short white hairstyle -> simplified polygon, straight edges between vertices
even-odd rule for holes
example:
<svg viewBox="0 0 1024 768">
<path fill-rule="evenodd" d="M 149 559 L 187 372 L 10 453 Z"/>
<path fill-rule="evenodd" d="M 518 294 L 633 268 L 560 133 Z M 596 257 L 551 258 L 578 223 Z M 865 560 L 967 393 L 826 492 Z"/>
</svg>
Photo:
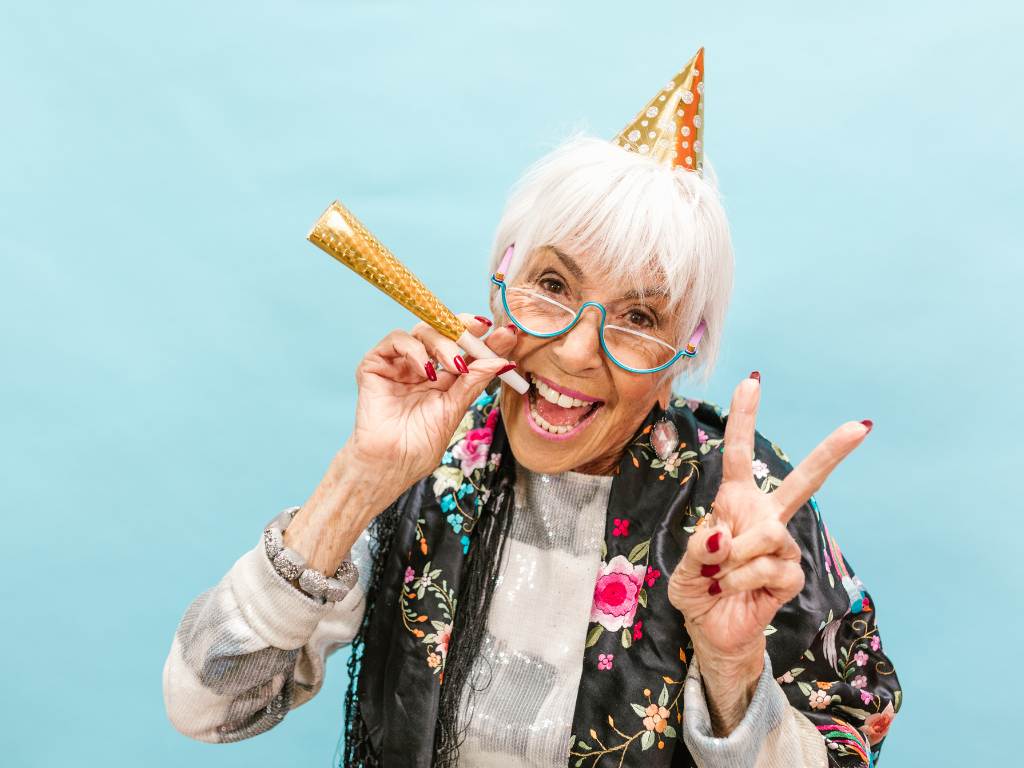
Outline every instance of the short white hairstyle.
<svg viewBox="0 0 1024 768">
<path fill-rule="evenodd" d="M 580 257 L 588 271 L 627 283 L 632 289 L 656 288 L 668 291 L 669 309 L 678 315 L 677 338 L 684 344 L 702 318 L 708 325 L 695 358 L 681 362 L 666 371 L 672 376 L 691 375 L 707 380 L 717 359 L 723 324 L 733 284 L 734 259 L 728 224 L 711 167 L 705 157 L 703 177 L 682 168 L 671 168 L 602 139 L 575 134 L 531 166 L 513 187 L 496 231 L 491 258 L 491 272 L 495 272 L 509 245 L 515 244 L 515 257 L 506 274 L 511 281 L 530 253 L 547 245 Z M 498 317 L 505 315 L 496 289 L 492 294 L 492 307 Z"/>
</svg>

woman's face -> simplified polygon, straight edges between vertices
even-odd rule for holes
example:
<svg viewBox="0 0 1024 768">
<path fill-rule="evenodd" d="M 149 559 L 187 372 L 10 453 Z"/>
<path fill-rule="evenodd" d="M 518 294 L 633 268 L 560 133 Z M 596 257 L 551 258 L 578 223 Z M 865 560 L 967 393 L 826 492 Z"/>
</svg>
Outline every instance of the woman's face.
<svg viewBox="0 0 1024 768">
<path fill-rule="evenodd" d="M 517 361 L 519 372 L 533 384 L 525 397 L 504 384 L 501 392 L 503 420 L 516 461 L 533 471 L 555 473 L 572 470 L 594 474 L 611 474 L 615 469 L 626 445 L 656 402 L 666 403 L 670 392 L 670 377 L 660 373 L 636 374 L 623 370 L 609 360 L 601 348 L 599 337 L 600 312 L 589 307 L 571 332 L 547 340 L 519 332 L 519 341 L 509 357 Z M 608 323 L 624 324 L 664 338 L 674 339 L 668 330 L 677 327 L 676 318 L 665 311 L 666 300 L 658 286 L 648 286 L 641 301 L 632 292 L 633 285 L 616 284 L 607 278 L 588 274 L 584 254 L 570 254 L 548 247 L 535 251 L 511 283 L 532 290 L 575 308 L 585 301 L 603 302 L 609 310 Z"/>
</svg>

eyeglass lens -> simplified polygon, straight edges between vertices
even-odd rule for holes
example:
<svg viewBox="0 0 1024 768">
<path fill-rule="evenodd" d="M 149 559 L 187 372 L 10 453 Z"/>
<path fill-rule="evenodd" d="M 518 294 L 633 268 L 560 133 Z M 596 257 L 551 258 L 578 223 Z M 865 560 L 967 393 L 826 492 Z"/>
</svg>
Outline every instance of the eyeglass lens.
<svg viewBox="0 0 1024 768">
<path fill-rule="evenodd" d="M 576 316 L 576 311 L 533 291 L 509 286 L 506 290 L 506 301 L 510 313 L 517 323 L 530 332 L 542 335 L 548 335 L 562 331 L 571 325 Z M 610 354 L 621 364 L 639 370 L 655 369 L 668 362 L 676 355 L 676 349 L 666 342 L 658 340 L 639 331 L 621 327 L 609 318 L 605 328 L 604 340 Z"/>
</svg>

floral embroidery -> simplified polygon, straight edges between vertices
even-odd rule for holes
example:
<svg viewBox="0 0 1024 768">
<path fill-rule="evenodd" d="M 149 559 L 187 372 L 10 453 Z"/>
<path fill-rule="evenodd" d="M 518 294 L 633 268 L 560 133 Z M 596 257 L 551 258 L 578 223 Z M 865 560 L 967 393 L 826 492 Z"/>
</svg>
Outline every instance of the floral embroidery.
<svg viewBox="0 0 1024 768">
<path fill-rule="evenodd" d="M 622 536 L 629 536 L 629 527 L 630 523 L 629 519 L 613 518 L 613 536 L 617 537 Z"/>
<path fill-rule="evenodd" d="M 658 570 L 650 566 L 648 566 L 645 578 L 646 585 L 649 587 L 653 587 L 658 578 L 662 575 L 660 570 Z"/>
<path fill-rule="evenodd" d="M 634 565 L 624 556 L 618 555 L 600 566 L 594 596 L 590 620 L 598 623 L 609 631 L 615 631 L 632 625 L 635 615 L 646 569 L 646 565 Z"/>
<path fill-rule="evenodd" d="M 408 579 L 411 568 L 406 568 L 405 579 L 406 588 L 402 592 L 401 605 L 403 622 L 407 630 L 420 640 L 429 650 L 426 656 L 427 664 L 437 674 L 443 674 L 444 661 L 446 657 L 456 603 L 456 596 L 445 578 L 441 578 L 441 569 L 431 569 L 431 563 L 427 561 L 421 574 Z M 431 620 L 429 616 L 413 607 L 413 602 L 422 603 L 427 598 L 432 600 L 444 621 Z M 433 631 L 428 633 L 418 626 L 428 622 Z"/>
<path fill-rule="evenodd" d="M 636 621 L 633 628 L 633 640 L 636 641 L 642 639 L 643 635 L 643 629 L 642 631 L 643 621 Z"/>
<path fill-rule="evenodd" d="M 891 701 L 882 712 L 869 715 L 865 720 L 863 731 L 871 745 L 874 746 L 886 736 L 895 714 Z"/>
<path fill-rule="evenodd" d="M 618 754 L 618 765 L 622 765 L 626 753 L 637 740 L 642 752 L 655 746 L 659 749 L 666 748 L 666 740 L 677 738 L 676 726 L 682 723 L 682 713 L 679 702 L 683 690 L 682 681 L 676 681 L 665 675 L 658 700 L 651 700 L 652 692 L 648 687 L 642 691 L 647 703 L 630 702 L 630 707 L 639 719 L 632 733 L 620 729 L 611 715 L 607 715 L 607 723 L 611 733 L 602 738 L 594 728 L 589 729 L 589 737 L 595 744 L 573 735 L 571 739 L 570 761 L 575 757 L 574 766 L 581 767 L 587 760 L 591 761 L 588 768 L 594 768 L 604 757 Z M 686 658 L 684 652 L 680 648 L 680 659 Z M 677 688 L 673 697 L 670 687 Z"/>
<path fill-rule="evenodd" d="M 609 654 L 601 653 L 598 657 L 598 670 L 609 670 L 613 668 L 614 654 Z"/>
<path fill-rule="evenodd" d="M 410 566 L 405 569 L 404 579 L 404 583 L 407 584 L 411 582 L 415 577 L 415 572 Z"/>
<path fill-rule="evenodd" d="M 767 464 L 760 460 L 754 460 L 752 463 L 752 469 L 755 479 L 762 480 L 769 476 L 769 468 Z"/>
</svg>

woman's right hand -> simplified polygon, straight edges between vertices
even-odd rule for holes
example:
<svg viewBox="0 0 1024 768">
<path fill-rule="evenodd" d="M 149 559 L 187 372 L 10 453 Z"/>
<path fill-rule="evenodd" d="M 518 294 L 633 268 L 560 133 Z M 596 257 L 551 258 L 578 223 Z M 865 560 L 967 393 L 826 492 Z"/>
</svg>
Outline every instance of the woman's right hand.
<svg viewBox="0 0 1024 768">
<path fill-rule="evenodd" d="M 358 395 L 354 430 L 345 451 L 349 458 L 372 470 L 386 495 L 395 497 L 435 468 L 469 406 L 495 376 L 510 364 L 506 358 L 517 342 L 514 325 L 495 329 L 484 341 L 499 358 L 469 360 L 455 343 L 423 322 L 408 332 L 398 330 L 391 332 L 363 358 L 356 371 Z M 460 319 L 471 333 L 482 337 L 490 328 L 490 321 L 469 315 L 459 315 Z M 442 362 L 443 370 L 435 371 L 431 360 Z"/>
</svg>

